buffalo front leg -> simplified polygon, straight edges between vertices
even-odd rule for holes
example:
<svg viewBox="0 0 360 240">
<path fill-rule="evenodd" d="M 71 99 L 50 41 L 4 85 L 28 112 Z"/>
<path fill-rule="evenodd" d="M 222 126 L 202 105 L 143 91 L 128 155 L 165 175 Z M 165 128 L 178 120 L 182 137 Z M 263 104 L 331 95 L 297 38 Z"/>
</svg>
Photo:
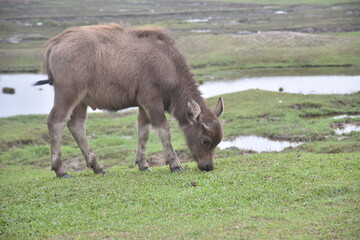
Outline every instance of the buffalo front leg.
<svg viewBox="0 0 360 240">
<path fill-rule="evenodd" d="M 155 98 L 150 100 L 146 97 L 153 94 L 149 88 L 145 96 L 141 97 L 139 102 L 141 107 L 148 118 L 152 127 L 156 132 L 160 139 L 165 153 L 166 162 L 170 167 L 171 172 L 176 172 L 184 170 L 181 165 L 173 148 L 171 142 L 170 129 L 166 118 L 164 112 L 164 107 L 161 100 Z M 154 94 L 156 97 L 156 92 Z"/>
<path fill-rule="evenodd" d="M 137 149 L 136 160 L 135 164 L 138 164 L 139 170 L 142 171 L 151 171 L 151 170 L 148 165 L 146 159 L 146 145 L 149 137 L 150 129 L 150 121 L 145 111 L 145 110 L 140 107 L 139 106 L 138 123 L 138 144 Z"/>
<path fill-rule="evenodd" d="M 171 172 L 175 172 L 184 171 L 172 146 L 171 142 L 171 138 L 169 126 L 167 121 L 165 120 L 162 124 L 161 126 L 154 128 L 157 133 L 160 139 L 165 153 L 166 159 L 167 164 L 169 164 Z"/>
<path fill-rule="evenodd" d="M 86 131 L 85 126 L 87 110 L 87 105 L 83 103 L 80 103 L 74 110 L 71 116 L 70 120 L 67 125 L 68 128 L 72 134 L 80 149 L 86 161 L 88 167 L 89 167 L 93 169 L 94 173 L 106 174 L 106 172 L 102 166 L 100 165 L 96 159 L 95 155 L 91 150 L 88 144 L 88 142 L 86 136 Z"/>
</svg>

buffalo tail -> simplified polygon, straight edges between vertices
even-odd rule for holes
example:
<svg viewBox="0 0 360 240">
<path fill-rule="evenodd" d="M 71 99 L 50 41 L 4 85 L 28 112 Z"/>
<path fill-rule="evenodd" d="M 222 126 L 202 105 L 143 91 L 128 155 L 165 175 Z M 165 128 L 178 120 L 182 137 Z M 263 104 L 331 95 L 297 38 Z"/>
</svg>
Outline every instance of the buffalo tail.
<svg viewBox="0 0 360 240">
<path fill-rule="evenodd" d="M 33 84 L 33 86 L 37 86 L 47 84 L 53 85 L 53 81 L 51 80 L 39 80 L 41 81 L 37 81 L 37 82 Z"/>
</svg>

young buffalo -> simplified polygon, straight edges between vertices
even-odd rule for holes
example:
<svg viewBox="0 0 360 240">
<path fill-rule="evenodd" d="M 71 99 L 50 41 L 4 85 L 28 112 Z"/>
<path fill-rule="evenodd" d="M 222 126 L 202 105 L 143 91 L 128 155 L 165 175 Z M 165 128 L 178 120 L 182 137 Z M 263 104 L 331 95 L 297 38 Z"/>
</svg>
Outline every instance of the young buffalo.
<svg viewBox="0 0 360 240">
<path fill-rule="evenodd" d="M 48 76 L 48 80 L 40 81 L 35 85 L 47 84 L 53 84 L 55 92 L 54 105 L 48 117 L 48 126 L 51 142 L 51 167 L 58 177 L 69 177 L 63 166 L 61 159 L 60 143 L 65 125 L 70 130 L 85 158 L 88 166 L 96 173 L 106 174 L 105 170 L 97 161 L 95 155 L 88 146 L 85 130 L 85 123 L 87 107 L 116 111 L 130 107 L 138 107 L 138 144 L 136 162 L 141 171 L 151 171 L 146 161 L 146 145 L 151 127 L 156 131 L 162 143 L 166 157 L 166 161 L 172 172 L 183 171 L 181 165 L 171 144 L 169 126 L 164 113 L 166 111 L 173 115 L 177 120 L 186 137 L 189 148 L 200 170 L 209 171 L 213 169 L 213 153 L 215 148 L 221 140 L 223 135 L 222 126 L 218 119 L 224 109 L 222 97 L 219 100 L 214 111 L 209 110 L 197 87 L 196 83 L 184 58 L 174 45 L 174 40 L 161 29 L 147 28 L 124 28 L 115 24 L 108 25 L 88 26 L 71 28 L 49 40 L 44 55 L 44 67 Z"/>
</svg>

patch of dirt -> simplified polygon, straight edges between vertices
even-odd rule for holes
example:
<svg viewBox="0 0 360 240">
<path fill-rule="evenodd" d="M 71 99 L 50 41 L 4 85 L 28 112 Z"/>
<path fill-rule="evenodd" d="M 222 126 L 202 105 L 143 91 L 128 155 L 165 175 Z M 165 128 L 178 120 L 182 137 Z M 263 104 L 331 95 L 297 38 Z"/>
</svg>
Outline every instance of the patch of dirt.
<svg viewBox="0 0 360 240">
<path fill-rule="evenodd" d="M 149 156 L 151 157 L 147 160 L 149 167 L 155 167 L 162 166 L 166 165 L 166 162 L 164 152 L 160 152 Z M 185 152 L 183 151 L 176 151 L 177 156 L 181 163 L 190 162 L 194 160 Z"/>
<path fill-rule="evenodd" d="M 267 121 L 279 121 L 281 118 L 281 116 L 272 115 L 266 114 L 258 116 L 258 118 L 261 118 Z"/>
<path fill-rule="evenodd" d="M 14 149 L 26 145 L 24 146 L 31 145 L 38 145 L 39 143 L 37 141 L 29 139 L 22 139 L 13 141 L 5 142 L 3 143 L 5 144 L 0 145 L 0 149 L 1 151 L 5 151 L 11 148 Z"/>
<path fill-rule="evenodd" d="M 84 171 L 86 169 L 86 165 L 85 160 L 79 160 L 79 158 L 71 158 L 73 159 L 69 159 L 63 162 L 64 165 L 67 170 L 71 170 L 76 172 L 79 171 Z"/>
<path fill-rule="evenodd" d="M 299 104 L 295 104 L 290 106 L 290 108 L 297 109 L 315 108 L 319 108 L 323 105 L 320 104 L 312 103 L 303 103 Z"/>
<path fill-rule="evenodd" d="M 75 171 L 75 172 L 79 171 L 83 171 L 87 168 L 85 160 L 81 158 L 82 159 L 76 158 L 70 158 L 72 159 L 63 160 L 63 163 L 65 167 L 68 171 Z M 159 152 L 150 156 L 147 160 L 149 167 L 157 167 L 166 165 L 166 163 L 165 156 L 163 152 Z M 182 151 L 176 151 L 176 153 L 181 163 L 189 162 L 194 161 L 186 152 Z M 102 164 L 105 168 L 113 166 L 114 164 L 107 165 Z"/>
</svg>

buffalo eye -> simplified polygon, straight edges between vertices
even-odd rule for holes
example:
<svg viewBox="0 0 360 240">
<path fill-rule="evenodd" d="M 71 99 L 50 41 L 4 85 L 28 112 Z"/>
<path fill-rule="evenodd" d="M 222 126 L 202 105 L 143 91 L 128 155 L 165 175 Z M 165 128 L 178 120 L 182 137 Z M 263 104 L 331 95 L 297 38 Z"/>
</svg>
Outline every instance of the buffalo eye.
<svg viewBox="0 0 360 240">
<path fill-rule="evenodd" d="M 202 139 L 202 144 L 206 146 L 209 146 L 210 145 L 210 141 L 206 139 Z"/>
</svg>

